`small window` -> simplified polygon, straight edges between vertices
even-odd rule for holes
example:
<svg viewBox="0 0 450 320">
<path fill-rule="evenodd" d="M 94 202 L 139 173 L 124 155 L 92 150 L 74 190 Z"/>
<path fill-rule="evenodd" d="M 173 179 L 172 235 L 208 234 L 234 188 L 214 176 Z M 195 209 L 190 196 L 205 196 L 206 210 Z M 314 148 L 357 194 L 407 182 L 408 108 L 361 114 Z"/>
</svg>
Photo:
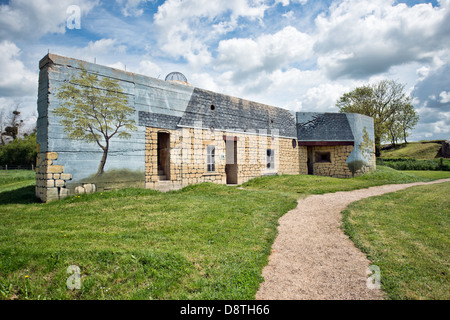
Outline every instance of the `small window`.
<svg viewBox="0 0 450 320">
<path fill-rule="evenodd" d="M 315 155 L 315 162 L 318 163 L 331 163 L 331 153 L 329 152 L 316 152 Z"/>
<path fill-rule="evenodd" d="M 207 171 L 210 172 L 215 172 L 215 146 L 213 145 L 208 145 L 207 148 Z"/>
<path fill-rule="evenodd" d="M 274 149 L 267 149 L 267 169 L 274 169 L 275 167 L 275 153 Z"/>
<path fill-rule="evenodd" d="M 297 146 L 297 140 L 296 139 L 292 139 L 292 147 L 295 149 Z"/>
<path fill-rule="evenodd" d="M 213 105 L 210 106 L 211 111 L 214 111 L 215 110 L 215 106 Z"/>
</svg>

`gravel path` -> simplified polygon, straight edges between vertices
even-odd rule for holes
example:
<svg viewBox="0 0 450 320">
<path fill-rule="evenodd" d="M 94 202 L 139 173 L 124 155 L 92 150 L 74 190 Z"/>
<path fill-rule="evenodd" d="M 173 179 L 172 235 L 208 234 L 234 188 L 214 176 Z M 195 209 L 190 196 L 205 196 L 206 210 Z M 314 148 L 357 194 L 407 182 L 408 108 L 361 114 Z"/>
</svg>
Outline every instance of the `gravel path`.
<svg viewBox="0 0 450 320">
<path fill-rule="evenodd" d="M 375 289 L 368 289 L 366 282 L 368 277 L 366 272 L 370 263 L 366 257 L 341 230 L 341 212 L 352 202 L 369 197 L 397 191 L 413 186 L 446 182 L 450 178 L 426 183 L 421 182 L 417 183 L 388 185 L 359 190 L 318 195 L 312 195 L 298 201 L 298 206 L 286 214 L 279 220 L 278 235 L 273 245 L 268 265 L 263 269 L 262 275 L 265 280 L 261 285 L 256 295 L 256 300 L 355 300 L 362 299 L 366 300 L 383 299 L 382 291 Z"/>
</svg>

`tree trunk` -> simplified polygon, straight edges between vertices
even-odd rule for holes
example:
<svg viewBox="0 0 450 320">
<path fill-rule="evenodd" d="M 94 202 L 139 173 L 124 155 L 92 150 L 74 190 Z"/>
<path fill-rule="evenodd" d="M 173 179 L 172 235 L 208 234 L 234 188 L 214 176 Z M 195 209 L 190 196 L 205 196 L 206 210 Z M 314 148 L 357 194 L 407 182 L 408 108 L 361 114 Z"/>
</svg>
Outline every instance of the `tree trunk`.
<svg viewBox="0 0 450 320">
<path fill-rule="evenodd" d="M 376 157 L 380 157 L 381 155 L 381 141 L 380 137 L 375 136 L 375 145 L 376 153 Z"/>
<path fill-rule="evenodd" d="M 103 155 L 99 166 L 98 169 L 96 176 L 100 176 L 101 175 L 104 173 L 104 169 L 106 162 L 108 153 L 109 145 L 109 141 L 106 141 L 106 145 L 103 149 Z"/>
</svg>

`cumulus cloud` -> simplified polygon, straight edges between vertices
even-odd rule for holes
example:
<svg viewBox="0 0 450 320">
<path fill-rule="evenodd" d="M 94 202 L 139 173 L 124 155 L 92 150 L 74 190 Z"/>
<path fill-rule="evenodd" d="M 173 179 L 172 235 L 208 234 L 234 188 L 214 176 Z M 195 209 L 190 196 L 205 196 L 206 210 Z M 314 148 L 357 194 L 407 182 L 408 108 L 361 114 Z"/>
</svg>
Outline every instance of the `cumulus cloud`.
<svg viewBox="0 0 450 320">
<path fill-rule="evenodd" d="M 359 79 L 376 74 L 386 72 L 393 66 L 416 61 L 422 62 L 431 60 L 441 50 L 450 48 L 450 11 L 447 2 L 442 2 L 442 6 L 434 7 L 430 4 L 418 4 L 410 7 L 402 3 L 397 3 L 393 0 L 360 1 L 350 0 L 345 0 L 340 2 L 332 4 L 328 14 L 323 13 L 318 16 L 315 21 L 317 29 L 316 42 L 314 48 L 315 52 L 320 55 L 318 63 L 327 73 L 331 79 L 346 77 Z"/>
<path fill-rule="evenodd" d="M 10 0 L 9 4 L 4 4 L 0 5 L 0 38 L 13 40 L 23 39 L 27 40 L 39 38 L 48 33 L 64 33 L 66 29 L 66 22 L 70 15 L 66 12 L 71 5 L 77 5 L 80 7 L 82 16 L 86 14 L 90 11 L 98 4 L 98 0 L 93 1 L 85 0 L 35 0 L 31 1 L 27 0 Z"/>
<path fill-rule="evenodd" d="M 297 30 L 293 27 L 289 26 L 273 34 L 262 35 L 255 39 L 245 38 L 224 40 L 219 43 L 217 62 L 219 66 L 233 70 L 234 80 L 238 83 L 253 77 L 260 72 L 265 72 L 270 73 L 280 68 L 304 61 L 310 58 L 312 54 L 312 40 L 310 36 Z"/>
<path fill-rule="evenodd" d="M 238 27 L 238 19 L 243 18 L 253 21 L 257 19 L 262 19 L 268 6 L 261 1 L 257 0 L 219 0 L 215 1 L 203 0 L 188 0 L 184 1 L 174 0 L 168 0 L 158 8 L 158 12 L 154 16 L 154 23 L 158 31 L 158 41 L 159 47 L 165 54 L 175 58 L 184 58 L 195 67 L 208 64 L 212 61 L 212 57 L 208 44 L 209 41 L 216 41 L 218 36 L 231 31 Z"/>
<path fill-rule="evenodd" d="M 436 111 L 445 111 L 450 110 L 450 103 L 448 90 L 450 82 L 450 62 L 429 73 L 423 80 L 422 80 L 417 83 L 412 92 L 412 95 L 418 99 L 420 106 L 425 106 Z"/>
<path fill-rule="evenodd" d="M 293 3 L 298 3 L 303 5 L 307 3 L 309 1 L 307 0 L 276 0 L 275 3 L 276 4 L 280 3 L 281 4 L 284 6 L 287 6 Z"/>
<path fill-rule="evenodd" d="M 162 74 L 162 70 L 159 65 L 149 60 L 144 60 L 140 61 L 139 66 L 137 70 L 137 73 L 157 78 L 158 77 Z"/>
<path fill-rule="evenodd" d="M 24 63 L 20 60 L 21 50 L 13 43 L 4 39 L 4 41 L 0 42 L 0 97 L 20 97 L 24 95 L 29 95 L 37 92 L 37 83 L 38 75 L 25 67 Z"/>
<path fill-rule="evenodd" d="M 450 93 L 448 90 L 450 82 L 450 61 L 441 65 L 429 67 L 427 71 L 414 87 L 412 94 L 414 98 L 415 106 L 420 116 L 420 120 L 412 137 L 417 140 L 426 139 L 432 136 L 436 139 L 448 139 L 448 135 L 450 131 Z M 430 132 L 432 135 L 427 136 Z"/>
<path fill-rule="evenodd" d="M 115 39 L 102 39 L 95 41 L 90 41 L 87 46 L 77 51 L 79 54 L 85 57 L 96 57 L 108 54 L 122 54 L 126 53 L 126 46 L 120 43 Z"/>
<path fill-rule="evenodd" d="M 446 103 L 450 102 L 450 92 L 444 91 L 443 91 L 439 94 L 440 100 L 441 103 Z"/>
</svg>

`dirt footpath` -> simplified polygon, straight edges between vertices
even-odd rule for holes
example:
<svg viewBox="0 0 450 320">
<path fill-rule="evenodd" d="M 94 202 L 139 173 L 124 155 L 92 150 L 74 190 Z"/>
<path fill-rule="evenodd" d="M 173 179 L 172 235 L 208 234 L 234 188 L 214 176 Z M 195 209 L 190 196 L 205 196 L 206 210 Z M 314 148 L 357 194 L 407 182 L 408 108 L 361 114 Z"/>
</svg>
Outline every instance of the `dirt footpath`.
<svg viewBox="0 0 450 320">
<path fill-rule="evenodd" d="M 348 299 L 355 300 L 359 299 L 370 300 L 383 298 L 382 291 L 375 289 L 370 290 L 367 286 L 368 276 L 366 272 L 370 263 L 366 256 L 355 247 L 353 243 L 341 230 L 341 212 L 352 202 L 369 197 L 397 191 L 413 186 L 446 182 L 450 178 L 432 182 L 388 185 L 352 191 L 309 196 L 304 199 L 299 200 L 297 208 L 287 213 L 279 220 L 278 235 L 273 245 L 268 265 L 263 269 L 262 275 L 265 280 L 261 285 L 256 295 L 256 300 L 344 300 Z M 384 275 L 381 269 L 381 277 Z"/>
</svg>

